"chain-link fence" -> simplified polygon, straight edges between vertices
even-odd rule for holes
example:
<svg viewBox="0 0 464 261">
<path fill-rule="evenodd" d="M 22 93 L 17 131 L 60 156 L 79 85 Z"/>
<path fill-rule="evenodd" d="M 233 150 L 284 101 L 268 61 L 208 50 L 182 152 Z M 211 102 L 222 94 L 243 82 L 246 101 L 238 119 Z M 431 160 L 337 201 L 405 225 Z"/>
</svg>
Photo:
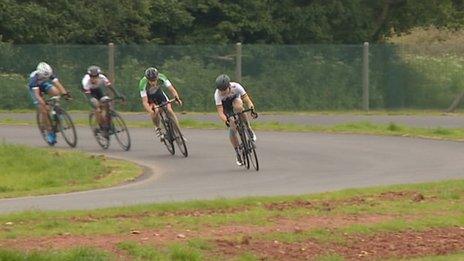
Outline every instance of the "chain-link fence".
<svg viewBox="0 0 464 261">
<path fill-rule="evenodd" d="M 287 111 L 361 109 L 363 90 L 363 45 L 242 45 L 241 50 L 241 81 L 261 111 Z M 463 47 L 439 45 L 415 46 L 371 45 L 369 49 L 369 95 L 370 108 L 432 108 L 445 109 L 450 105 L 454 98 L 463 88 L 464 80 L 461 71 L 464 64 Z M 214 81 L 217 75 L 227 72 L 234 80 L 236 73 L 237 49 L 235 45 L 166 46 L 154 45 L 125 45 L 115 46 L 114 57 L 114 69 L 115 87 L 128 97 L 128 103 L 119 109 L 135 111 L 142 110 L 138 89 L 138 83 L 146 67 L 155 66 L 171 80 L 178 90 L 185 103 L 184 110 L 191 111 L 214 111 Z M 70 45 L 12 45 L 0 42 L 0 109 L 33 108 L 26 86 L 29 74 L 40 61 L 46 61 L 52 65 L 64 86 L 72 90 L 76 100 L 69 106 L 73 109 L 90 109 L 80 90 L 80 82 L 88 65 L 97 64 L 106 71 L 110 67 L 108 46 Z"/>
</svg>

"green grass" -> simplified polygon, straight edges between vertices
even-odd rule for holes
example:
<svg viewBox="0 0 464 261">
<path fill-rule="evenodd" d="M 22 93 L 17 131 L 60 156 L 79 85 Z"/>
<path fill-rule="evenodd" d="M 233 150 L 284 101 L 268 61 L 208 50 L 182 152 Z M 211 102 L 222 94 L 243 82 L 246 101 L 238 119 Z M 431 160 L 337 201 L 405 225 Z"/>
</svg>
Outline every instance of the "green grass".
<svg viewBox="0 0 464 261">
<path fill-rule="evenodd" d="M 37 148 L 33 148 L 21 145 L 13 145 L 2 143 L 0 145 L 0 187 L 0 198 L 23 196 L 51 194 L 91 189 L 112 186 L 135 178 L 142 172 L 141 168 L 132 163 L 124 161 L 108 159 L 104 156 L 98 156 L 90 155 L 80 152 L 71 152 Z"/>
<path fill-rule="evenodd" d="M 310 125 L 289 123 L 271 122 L 258 122 L 253 122 L 253 128 L 258 131 L 274 131 L 297 132 L 335 133 L 351 134 L 377 135 L 415 137 L 445 140 L 464 140 L 464 129 L 458 128 L 444 128 L 440 127 L 432 128 L 425 128 L 413 127 L 397 124 L 392 122 L 388 124 L 377 124 L 366 121 L 348 123 L 332 125 Z M 205 129 L 219 129 L 224 130 L 225 126 L 219 122 L 202 121 L 191 119 L 182 119 L 180 122 L 182 128 Z M 20 120 L 9 118 L 0 119 L 0 125 L 27 125 L 32 126 L 36 124 L 35 121 Z M 153 128 L 152 122 L 148 121 L 126 121 L 127 127 Z M 77 119 L 74 123 L 78 126 L 88 126 L 88 119 Z"/>
<path fill-rule="evenodd" d="M 326 217 L 356 214 L 360 215 L 383 214 L 397 215 L 399 218 L 412 215 L 425 217 L 418 220 L 417 227 L 426 226 L 445 226 L 462 224 L 464 220 L 458 218 L 457 213 L 464 212 L 464 180 L 454 180 L 441 182 L 409 185 L 401 185 L 364 189 L 353 189 L 321 194 L 296 196 L 262 197 L 256 197 L 236 199 L 221 199 L 205 201 L 196 201 L 142 205 L 136 206 L 85 211 L 49 212 L 31 211 L 0 216 L 0 225 L 9 222 L 15 223 L 4 233 L 0 233 L 0 238 L 19 238 L 29 236 L 50 236 L 68 233 L 75 235 L 83 235 L 120 233 L 124 234 L 133 229 L 143 230 L 152 228 L 159 229 L 171 224 L 176 229 L 198 230 L 206 226 L 215 227 L 231 224 L 243 224 L 260 227 L 270 225 L 273 217 L 288 217 L 292 218 L 318 216 Z M 413 201 L 409 198 L 398 200 L 379 200 L 377 195 L 386 191 L 414 191 L 423 194 L 426 199 L 434 199 L 418 203 Z M 269 204 L 279 202 L 292 202 L 296 200 L 306 200 L 312 203 L 312 208 L 300 208 L 292 207 L 281 211 L 265 208 Z M 326 200 L 340 202 L 329 211 L 325 210 L 321 207 Z M 182 214 L 202 210 L 206 210 L 214 214 L 197 216 Z M 363 197 L 365 202 L 355 205 L 350 203 L 349 199 Z M 396 224 L 383 224 L 379 229 L 395 228 Z M 367 229 L 377 229 L 372 227 L 363 226 Z"/>
<path fill-rule="evenodd" d="M 86 260 L 99 261 L 114 260 L 114 256 L 108 253 L 98 250 L 92 248 L 82 247 L 64 251 L 34 251 L 25 253 L 20 251 L 4 250 L 0 249 L 0 261 L 63 261 Z"/>
<path fill-rule="evenodd" d="M 133 229 L 144 231 L 148 229 L 162 230 L 168 225 L 175 231 L 203 231 L 231 225 L 244 225 L 248 227 L 257 227 L 275 226 L 273 220 L 280 218 L 295 220 L 299 218 L 317 218 L 330 219 L 349 215 L 366 216 L 386 216 L 390 218 L 370 223 L 356 223 L 333 228 L 318 227 L 298 232 L 272 232 L 261 234 L 251 234 L 253 240 L 276 240 L 289 243 L 310 240 L 324 244 L 347 244 L 345 236 L 353 234 L 371 235 L 382 232 L 396 232 L 408 230 L 423 231 L 430 228 L 464 227 L 464 180 L 451 180 L 439 182 L 354 189 L 308 195 L 268 197 L 254 197 L 235 199 L 224 199 L 141 205 L 136 206 L 85 211 L 32 211 L 0 215 L 0 240 L 69 235 L 120 235 L 123 239 Z M 162 246 L 146 245 L 139 242 L 127 240 L 117 244 L 117 248 L 136 260 L 201 260 L 217 252 L 215 243 L 210 238 L 188 237 L 184 242 L 168 242 Z M 291 206 L 281 210 L 269 208 L 273 204 L 290 204 L 299 201 L 310 201 L 311 205 L 301 206 Z M 253 253 L 243 252 L 236 256 L 233 260 L 253 260 L 260 259 Z M 319 256 L 317 260 L 341 260 L 339 256 L 335 255 Z M 239 243 L 242 235 L 232 234 L 223 237 Z M 425 197 L 425 201 L 417 202 L 412 200 L 415 193 L 420 193 Z M 394 199 L 386 197 L 381 193 L 394 193 L 400 197 Z M 324 207 L 329 200 L 332 206 L 330 210 Z M 193 215 L 191 211 L 197 211 L 201 215 Z M 461 252 L 455 257 L 463 257 Z"/>
</svg>

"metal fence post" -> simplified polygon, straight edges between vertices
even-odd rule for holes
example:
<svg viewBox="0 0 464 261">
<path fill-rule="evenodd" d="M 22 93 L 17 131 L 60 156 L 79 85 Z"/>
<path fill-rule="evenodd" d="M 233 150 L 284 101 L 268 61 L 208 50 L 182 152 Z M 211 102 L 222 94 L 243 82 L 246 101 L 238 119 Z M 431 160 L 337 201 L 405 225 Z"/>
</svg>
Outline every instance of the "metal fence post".
<svg viewBox="0 0 464 261">
<path fill-rule="evenodd" d="M 236 42 L 236 62 L 235 77 L 237 82 L 241 82 L 242 74 L 242 45 L 239 41 L 237 44 Z"/>
<path fill-rule="evenodd" d="M 362 72 L 363 84 L 363 98 L 362 96 L 363 104 L 363 110 L 368 112 L 369 110 L 369 44 L 368 42 L 364 42 L 363 47 L 363 68 Z"/>
<path fill-rule="evenodd" d="M 115 47 L 114 43 L 109 43 L 108 46 L 108 73 L 109 79 L 114 85 L 115 79 Z"/>
</svg>

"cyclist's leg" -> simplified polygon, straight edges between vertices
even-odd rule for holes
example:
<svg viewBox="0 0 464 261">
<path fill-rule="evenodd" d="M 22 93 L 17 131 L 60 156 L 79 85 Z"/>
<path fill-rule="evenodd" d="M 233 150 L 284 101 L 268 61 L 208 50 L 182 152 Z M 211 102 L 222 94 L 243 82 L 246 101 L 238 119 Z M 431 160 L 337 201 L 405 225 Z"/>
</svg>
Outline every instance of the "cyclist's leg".
<svg viewBox="0 0 464 261">
<path fill-rule="evenodd" d="M 48 115 L 50 111 L 50 107 L 49 109 L 48 106 L 45 106 L 45 111 L 43 111 L 42 118 L 46 120 L 48 122 L 47 125 L 49 133 L 48 135 L 48 139 L 50 143 L 56 143 L 56 133 L 51 130 L 51 124 Z M 60 94 L 60 91 L 56 87 L 49 83 L 45 83 L 43 86 L 44 93 L 45 92 L 51 96 L 55 96 Z"/>
<path fill-rule="evenodd" d="M 150 94 L 148 98 L 150 102 L 151 100 L 154 104 L 158 105 L 168 101 L 168 99 L 167 97 L 161 89 L 158 90 L 158 91 L 153 94 Z M 159 128 L 160 126 L 160 117 L 159 115 L 161 110 L 159 107 L 155 112 L 152 119 L 156 127 Z"/>
<path fill-rule="evenodd" d="M 104 115 L 102 115 L 102 110 L 100 100 L 103 96 L 103 93 L 100 88 L 96 89 L 91 89 L 91 90 L 90 94 L 92 98 L 91 97 L 90 102 L 93 108 L 97 122 L 101 128 L 108 125 L 109 124 L 106 124 Z"/>
<path fill-rule="evenodd" d="M 228 116 L 234 113 L 233 103 L 232 99 L 227 101 L 223 101 L 223 106 L 224 114 L 228 117 L 229 121 L 229 127 L 228 131 L 229 135 L 229 139 L 233 148 L 234 148 L 236 155 L 236 161 L 237 165 L 243 165 L 243 163 L 240 151 L 240 147 L 237 132 L 237 127 L 235 123 L 234 118 Z"/>
</svg>

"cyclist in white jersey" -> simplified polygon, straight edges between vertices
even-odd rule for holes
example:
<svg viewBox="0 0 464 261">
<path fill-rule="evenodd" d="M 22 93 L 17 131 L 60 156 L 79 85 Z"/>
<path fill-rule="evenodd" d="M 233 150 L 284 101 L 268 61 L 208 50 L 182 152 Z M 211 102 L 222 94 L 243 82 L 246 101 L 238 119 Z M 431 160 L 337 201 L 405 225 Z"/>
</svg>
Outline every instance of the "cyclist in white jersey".
<svg viewBox="0 0 464 261">
<path fill-rule="evenodd" d="M 82 80 L 82 87 L 84 92 L 89 99 L 91 104 L 94 109 L 95 114 L 97 121 L 99 125 L 103 131 L 103 135 L 106 136 L 108 135 L 109 126 L 108 117 L 102 114 L 104 110 L 102 110 L 100 101 L 110 98 L 106 94 L 105 90 L 108 89 L 113 92 L 114 96 L 119 97 L 125 100 L 125 97 L 121 95 L 113 88 L 111 83 L 98 66 L 92 65 L 88 69 Z"/>
<path fill-rule="evenodd" d="M 236 82 L 231 82 L 229 76 L 223 74 L 216 77 L 216 90 L 214 96 L 216 106 L 219 117 L 226 125 L 229 129 L 229 135 L 231 143 L 236 153 L 236 161 L 237 165 L 243 165 L 243 162 L 239 152 L 239 143 L 235 124 L 230 119 L 229 115 L 240 112 L 244 110 L 243 103 L 251 110 L 252 108 L 251 115 L 254 119 L 259 115 L 254 110 L 254 105 L 250 98 L 247 94 L 243 86 Z M 256 140 L 256 136 L 253 131 L 253 140 Z M 249 123 L 248 119 L 245 120 Z"/>
</svg>

